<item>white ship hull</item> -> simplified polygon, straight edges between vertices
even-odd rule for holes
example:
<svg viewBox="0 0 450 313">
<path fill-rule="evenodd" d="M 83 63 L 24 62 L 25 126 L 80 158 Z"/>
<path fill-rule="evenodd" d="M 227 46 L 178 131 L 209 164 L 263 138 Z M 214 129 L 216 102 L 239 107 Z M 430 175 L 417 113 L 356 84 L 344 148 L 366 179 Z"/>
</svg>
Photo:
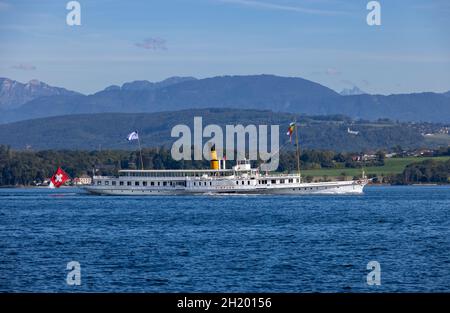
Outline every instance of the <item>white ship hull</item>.
<svg viewBox="0 0 450 313">
<path fill-rule="evenodd" d="M 317 183 L 309 183 L 291 184 L 288 186 L 274 185 L 276 186 L 235 186 L 225 187 L 221 186 L 200 188 L 174 187 L 154 187 L 102 186 L 91 185 L 83 187 L 86 191 L 93 194 L 102 195 L 144 196 L 145 195 L 178 195 L 201 194 L 262 194 L 285 195 L 303 195 L 320 194 L 325 195 L 362 194 L 364 187 L 367 183 L 367 180 L 361 180 L 359 181 L 341 181 Z"/>
<path fill-rule="evenodd" d="M 367 179 L 356 180 L 307 183 L 303 182 L 299 173 L 295 174 L 260 173 L 258 169 L 251 169 L 249 161 L 240 161 L 231 169 L 214 168 L 203 170 L 120 170 L 118 176 L 94 176 L 92 185 L 83 188 L 90 193 L 100 195 L 130 195 L 134 196 L 155 195 L 178 195 L 201 194 L 267 194 L 284 195 L 335 194 L 361 194 L 365 185 L 369 183 Z"/>
</svg>

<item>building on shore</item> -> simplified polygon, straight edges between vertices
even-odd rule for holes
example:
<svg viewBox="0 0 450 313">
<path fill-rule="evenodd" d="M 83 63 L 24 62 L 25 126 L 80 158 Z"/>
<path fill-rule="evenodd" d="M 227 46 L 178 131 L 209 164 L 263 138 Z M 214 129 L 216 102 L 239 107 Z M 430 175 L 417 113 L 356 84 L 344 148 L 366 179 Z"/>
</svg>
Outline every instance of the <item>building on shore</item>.
<svg viewBox="0 0 450 313">
<path fill-rule="evenodd" d="M 82 176 L 74 178 L 73 180 L 73 184 L 76 185 L 90 185 L 92 183 L 92 179 L 91 177 L 86 175 L 82 175 Z"/>
</svg>

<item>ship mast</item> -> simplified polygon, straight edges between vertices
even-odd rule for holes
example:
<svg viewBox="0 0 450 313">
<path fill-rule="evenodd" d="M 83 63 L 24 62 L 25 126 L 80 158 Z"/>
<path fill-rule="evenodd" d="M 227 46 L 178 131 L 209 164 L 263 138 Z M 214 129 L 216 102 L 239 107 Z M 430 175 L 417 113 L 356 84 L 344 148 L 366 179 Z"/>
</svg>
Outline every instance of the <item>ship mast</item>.
<svg viewBox="0 0 450 313">
<path fill-rule="evenodd" d="M 296 148 L 297 166 L 297 170 L 299 178 L 299 182 L 301 182 L 300 162 L 300 158 L 299 143 L 298 134 L 297 123 L 296 119 L 294 119 L 294 124 L 296 135 Z"/>
<path fill-rule="evenodd" d="M 138 134 L 138 142 L 140 154 L 141 168 L 141 170 L 144 170 L 144 166 L 143 162 L 142 151 L 139 135 Z"/>
</svg>

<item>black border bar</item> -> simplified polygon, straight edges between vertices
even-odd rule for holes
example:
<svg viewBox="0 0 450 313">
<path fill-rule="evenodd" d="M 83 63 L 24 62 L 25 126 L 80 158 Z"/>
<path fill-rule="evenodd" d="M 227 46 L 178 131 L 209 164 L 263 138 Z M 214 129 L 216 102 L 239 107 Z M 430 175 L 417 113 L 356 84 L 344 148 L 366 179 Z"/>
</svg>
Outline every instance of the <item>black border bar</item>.
<svg viewBox="0 0 450 313">
<path fill-rule="evenodd" d="M 148 311 L 156 308 L 178 312 L 298 312 L 307 307 L 322 308 L 331 310 L 352 308 L 365 311 L 376 309 L 384 310 L 394 305 L 405 308 L 424 309 L 429 309 L 437 306 L 448 307 L 450 303 L 450 293 L 325 293 L 294 294 L 290 293 L 176 293 L 147 294 L 115 293 L 5 293 L 0 295 L 0 301 L 3 305 L 8 304 L 17 309 L 23 306 L 28 306 L 59 309 L 83 309 L 95 307 L 121 309 L 139 308 Z M 210 301 L 209 309 L 199 306 L 205 302 L 194 300 L 205 300 Z M 199 307 L 184 307 L 186 303 L 197 303 Z M 181 300 L 183 307 L 179 307 Z M 262 305 L 264 303 L 271 306 Z"/>
</svg>

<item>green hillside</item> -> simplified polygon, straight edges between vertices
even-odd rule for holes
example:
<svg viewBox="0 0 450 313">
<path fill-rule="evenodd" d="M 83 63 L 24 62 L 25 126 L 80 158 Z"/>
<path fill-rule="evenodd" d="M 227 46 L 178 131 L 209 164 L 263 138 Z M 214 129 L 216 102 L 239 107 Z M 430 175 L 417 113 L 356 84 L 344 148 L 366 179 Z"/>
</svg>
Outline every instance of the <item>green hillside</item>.
<svg viewBox="0 0 450 313">
<path fill-rule="evenodd" d="M 368 175 L 385 176 L 391 174 L 399 174 L 403 172 L 407 165 L 418 162 L 426 160 L 431 159 L 438 161 L 445 161 L 450 159 L 450 156 L 445 156 L 441 157 L 417 157 L 395 158 L 390 158 L 385 160 L 385 166 L 378 166 L 368 167 L 364 169 L 366 174 Z M 338 176 L 342 176 L 343 172 L 347 176 L 361 176 L 361 169 L 357 168 L 346 168 L 338 169 L 332 168 L 334 169 L 325 169 L 303 170 L 302 173 L 303 176 L 311 176 L 318 177 L 327 176 L 331 177 Z"/>
<path fill-rule="evenodd" d="M 9 145 L 16 149 L 30 149 L 34 150 L 51 149 L 91 150 L 102 149 L 135 149 L 135 145 L 131 144 L 125 140 L 127 134 L 135 130 L 139 131 L 141 142 L 144 147 L 150 147 L 171 146 L 176 139 L 171 137 L 171 130 L 175 125 L 182 124 L 188 125 L 192 129 L 194 117 L 200 115 L 203 119 L 203 127 L 209 124 L 216 124 L 225 129 L 225 125 L 280 125 L 280 146 L 289 140 L 285 133 L 288 125 L 296 118 L 299 123 L 299 136 L 302 149 L 315 149 L 339 151 L 360 151 L 384 149 L 388 149 L 398 145 L 405 149 L 426 146 L 424 138 L 417 129 L 406 123 L 384 122 L 368 122 L 354 121 L 344 116 L 308 116 L 257 110 L 217 109 L 202 109 L 170 112 L 152 113 L 122 113 L 88 114 L 61 116 L 30 120 L 0 125 L 0 144 Z M 360 132 L 356 135 L 348 133 L 348 128 Z"/>
</svg>

